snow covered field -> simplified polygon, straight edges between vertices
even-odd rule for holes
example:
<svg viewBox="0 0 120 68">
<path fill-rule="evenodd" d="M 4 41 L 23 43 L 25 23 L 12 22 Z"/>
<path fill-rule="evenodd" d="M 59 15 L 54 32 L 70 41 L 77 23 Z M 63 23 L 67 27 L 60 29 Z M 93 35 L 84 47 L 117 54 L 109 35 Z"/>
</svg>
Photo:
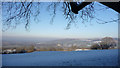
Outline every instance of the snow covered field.
<svg viewBox="0 0 120 68">
<path fill-rule="evenodd" d="M 118 64 L 118 50 L 116 49 L 112 49 L 114 50 L 97 50 L 81 51 L 48 51 L 34 52 L 30 53 L 14 54 L 6 54 L 2 55 L 2 60 L 3 66 L 117 66 Z"/>
</svg>

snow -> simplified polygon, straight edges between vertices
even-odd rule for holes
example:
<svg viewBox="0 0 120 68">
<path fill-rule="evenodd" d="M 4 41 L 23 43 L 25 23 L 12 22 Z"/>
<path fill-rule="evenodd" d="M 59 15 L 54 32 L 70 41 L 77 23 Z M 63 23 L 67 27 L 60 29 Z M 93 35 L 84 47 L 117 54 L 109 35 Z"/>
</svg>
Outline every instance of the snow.
<svg viewBox="0 0 120 68">
<path fill-rule="evenodd" d="M 118 50 L 116 49 L 113 49 L 109 50 L 95 50 L 79 51 L 42 51 L 29 53 L 15 54 L 3 54 L 2 56 L 2 60 L 3 66 L 117 66 L 118 64 Z"/>
</svg>

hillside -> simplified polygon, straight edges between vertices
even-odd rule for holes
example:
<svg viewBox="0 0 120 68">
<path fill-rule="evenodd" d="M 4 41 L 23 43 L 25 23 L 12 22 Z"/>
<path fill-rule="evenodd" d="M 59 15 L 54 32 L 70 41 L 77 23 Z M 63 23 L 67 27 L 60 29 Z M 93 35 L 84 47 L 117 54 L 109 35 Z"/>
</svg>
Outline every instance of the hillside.
<svg viewBox="0 0 120 68">
<path fill-rule="evenodd" d="M 3 66 L 117 66 L 118 64 L 118 50 L 116 49 L 112 49 L 114 50 L 98 50 L 82 51 L 50 51 L 34 52 L 30 53 L 14 54 L 9 54 L 5 55 L 7 54 L 3 55 L 5 54 L 2 55 L 3 59 L 2 57 L 3 62 Z"/>
</svg>

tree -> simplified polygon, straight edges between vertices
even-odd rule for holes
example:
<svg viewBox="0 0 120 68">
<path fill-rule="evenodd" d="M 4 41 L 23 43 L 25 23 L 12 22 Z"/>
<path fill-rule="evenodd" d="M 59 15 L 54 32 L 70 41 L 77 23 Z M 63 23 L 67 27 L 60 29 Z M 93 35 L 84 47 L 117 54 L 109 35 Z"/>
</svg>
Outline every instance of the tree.
<svg viewBox="0 0 120 68">
<path fill-rule="evenodd" d="M 93 49 L 98 50 L 96 49 L 101 49 L 101 48 L 98 44 L 94 44 L 89 48 Z"/>
<path fill-rule="evenodd" d="M 116 43 L 114 39 L 110 37 L 106 37 L 102 38 L 100 43 L 93 44 L 91 47 L 91 49 L 105 49 L 114 48 L 116 45 Z"/>
<path fill-rule="evenodd" d="M 71 8 L 72 8 L 72 12 L 75 12 L 73 13 L 78 14 L 78 11 L 82 9 L 86 6 L 90 4 L 91 3 L 93 2 L 83 2 L 79 4 L 76 3 L 78 2 L 70 2 Z M 113 9 L 119 13 L 120 13 L 119 6 L 120 8 L 120 6 L 119 2 L 113 2 L 115 3 L 109 2 L 99 2 L 102 4 L 108 6 L 108 7 Z"/>
<path fill-rule="evenodd" d="M 114 39 L 110 37 L 105 37 L 104 39 L 103 37 L 100 44 L 102 49 L 114 48 L 116 45 L 116 43 Z"/>
<path fill-rule="evenodd" d="M 11 27 L 17 27 L 15 26 L 23 22 L 25 24 L 25 28 L 28 29 L 29 29 L 29 24 L 31 23 L 31 19 L 38 20 L 39 20 L 38 16 L 40 15 L 40 6 L 43 5 L 41 2 L 29 2 L 23 1 L 25 2 L 4 2 L 2 3 L 3 7 L 2 7 L 4 12 L 5 10 L 6 12 L 3 18 L 3 31 L 4 31 L 10 28 Z M 56 14 L 56 10 L 58 10 L 57 8 L 60 6 L 63 11 L 63 14 L 66 20 L 68 20 L 68 23 L 66 29 L 69 29 L 71 24 L 71 23 L 75 23 L 77 22 L 76 19 L 78 18 L 82 20 L 82 24 L 83 23 L 87 21 L 91 21 L 93 19 L 99 20 L 98 21 L 103 23 L 114 22 L 118 21 L 119 19 L 108 21 L 107 22 L 97 18 L 94 15 L 95 11 L 94 6 L 94 2 L 72 2 L 66 1 L 64 2 L 51 2 L 46 5 L 48 5 L 47 9 L 50 10 L 51 8 L 52 12 L 51 10 L 52 14 L 51 21 L 49 22 L 53 22 L 55 17 L 57 13 Z M 118 12 L 120 11 L 117 7 L 119 7 L 119 3 L 106 3 L 100 2 L 103 4 L 113 9 Z M 33 8 L 35 8 L 37 9 L 33 11 Z M 78 11 L 80 11 L 80 14 L 78 14 Z M 18 22 L 15 22 L 16 21 Z"/>
</svg>

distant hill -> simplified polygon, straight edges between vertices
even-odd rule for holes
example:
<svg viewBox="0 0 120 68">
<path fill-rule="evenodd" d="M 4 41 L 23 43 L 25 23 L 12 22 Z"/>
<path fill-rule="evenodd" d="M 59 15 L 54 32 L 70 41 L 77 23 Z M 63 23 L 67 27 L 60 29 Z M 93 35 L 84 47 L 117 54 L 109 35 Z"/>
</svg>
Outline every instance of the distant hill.
<svg viewBox="0 0 120 68">
<path fill-rule="evenodd" d="M 17 40 L 13 38 L 11 39 L 3 38 L 2 43 L 3 46 L 26 46 L 33 45 L 41 47 L 54 47 L 58 45 L 59 44 L 61 46 L 69 47 L 73 45 L 81 47 L 88 47 L 93 44 L 94 44 L 94 41 L 100 41 L 101 39 L 100 38 L 86 39 L 79 39 L 73 38 L 59 39 L 52 39 L 48 38 L 50 39 L 45 38 L 47 39 L 39 38 L 35 39 L 29 38 L 26 39 L 22 38 L 24 39 L 20 38 L 22 39 L 17 39 Z M 116 40 L 117 40 L 117 38 L 113 38 Z"/>
<path fill-rule="evenodd" d="M 74 46 L 84 47 L 88 47 L 93 44 L 94 41 L 91 39 L 87 40 L 89 39 L 61 39 L 57 40 L 49 41 L 45 42 L 39 43 L 40 42 L 36 43 L 36 46 L 57 46 L 58 44 L 62 46 L 69 47 L 73 45 Z"/>
</svg>

